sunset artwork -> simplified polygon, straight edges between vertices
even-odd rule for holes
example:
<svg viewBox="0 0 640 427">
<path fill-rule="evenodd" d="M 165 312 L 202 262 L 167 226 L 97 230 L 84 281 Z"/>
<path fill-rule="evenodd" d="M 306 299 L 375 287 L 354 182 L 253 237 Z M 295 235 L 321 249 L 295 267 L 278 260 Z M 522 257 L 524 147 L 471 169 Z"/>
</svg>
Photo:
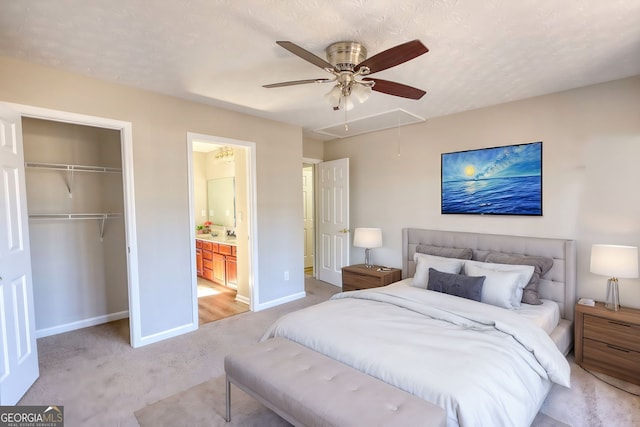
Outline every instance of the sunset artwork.
<svg viewBox="0 0 640 427">
<path fill-rule="evenodd" d="M 443 153 L 441 157 L 441 213 L 446 214 L 537 215 L 542 216 L 542 141 L 524 144 L 448 153 Z"/>
</svg>

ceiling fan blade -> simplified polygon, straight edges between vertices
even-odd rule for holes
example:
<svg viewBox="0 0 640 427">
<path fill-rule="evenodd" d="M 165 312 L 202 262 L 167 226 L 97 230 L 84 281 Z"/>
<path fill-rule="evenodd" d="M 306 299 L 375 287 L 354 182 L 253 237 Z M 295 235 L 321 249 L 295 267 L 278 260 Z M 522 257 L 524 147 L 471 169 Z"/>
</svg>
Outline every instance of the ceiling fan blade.
<svg viewBox="0 0 640 427">
<path fill-rule="evenodd" d="M 325 83 L 336 80 L 334 79 L 323 78 L 321 79 L 308 79 L 304 80 L 290 81 L 272 84 L 264 85 L 262 86 L 266 88 L 271 88 L 288 86 L 305 84 L 312 83 Z"/>
<path fill-rule="evenodd" d="M 399 83 L 380 79 L 366 78 L 363 81 L 371 81 L 375 82 L 372 90 L 391 95 L 406 98 L 418 100 L 427 93 L 423 90 Z"/>
<path fill-rule="evenodd" d="M 292 53 L 305 60 L 320 68 L 325 69 L 325 68 L 334 69 L 334 66 L 325 60 L 306 50 L 292 42 L 288 41 L 276 41 L 277 44 L 286 49 Z"/>
<path fill-rule="evenodd" d="M 428 48 L 422 44 L 421 40 L 413 40 L 381 52 L 363 61 L 355 67 L 354 71 L 358 71 L 362 67 L 368 67 L 370 70 L 369 74 L 371 74 L 390 68 L 408 61 L 428 52 Z"/>
</svg>

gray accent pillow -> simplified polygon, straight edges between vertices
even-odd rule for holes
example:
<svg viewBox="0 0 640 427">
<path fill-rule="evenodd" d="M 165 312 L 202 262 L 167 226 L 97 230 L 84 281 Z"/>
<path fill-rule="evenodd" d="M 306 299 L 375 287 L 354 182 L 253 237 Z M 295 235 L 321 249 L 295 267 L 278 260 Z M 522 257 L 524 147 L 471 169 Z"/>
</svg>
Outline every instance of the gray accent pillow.
<svg viewBox="0 0 640 427">
<path fill-rule="evenodd" d="M 456 258 L 466 260 L 471 260 L 473 255 L 473 250 L 470 248 L 450 248 L 423 244 L 419 244 L 416 248 L 416 252 L 431 255 L 444 257 L 451 258 Z"/>
<path fill-rule="evenodd" d="M 505 264 L 524 265 L 534 266 L 534 270 L 533 274 L 529 282 L 523 290 L 522 302 L 534 305 L 541 305 L 542 303 L 539 298 L 538 291 L 538 285 L 541 277 L 549 271 L 553 265 L 553 259 L 547 257 L 518 255 L 496 252 L 492 252 L 487 255 L 486 260 L 488 262 Z"/>
<path fill-rule="evenodd" d="M 430 267 L 427 289 L 481 302 L 482 288 L 486 276 L 475 277 L 441 272 Z"/>
</svg>

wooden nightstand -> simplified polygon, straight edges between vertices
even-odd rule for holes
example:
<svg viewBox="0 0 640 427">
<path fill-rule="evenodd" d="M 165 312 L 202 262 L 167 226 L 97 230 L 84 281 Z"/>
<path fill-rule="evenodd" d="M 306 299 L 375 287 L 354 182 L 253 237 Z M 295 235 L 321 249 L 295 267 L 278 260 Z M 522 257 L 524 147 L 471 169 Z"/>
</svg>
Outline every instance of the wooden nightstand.
<svg viewBox="0 0 640 427">
<path fill-rule="evenodd" d="M 617 312 L 606 309 L 603 303 L 598 302 L 595 306 L 576 305 L 575 315 L 575 361 L 583 368 L 603 373 L 630 382 L 640 385 L 640 310 L 622 307 Z"/>
<path fill-rule="evenodd" d="M 401 280 L 401 270 L 396 268 L 391 268 L 387 271 L 377 271 L 381 266 L 375 266 L 368 268 L 363 264 L 342 267 L 342 291 L 348 291 L 372 288 L 385 286 L 394 282 Z"/>
</svg>

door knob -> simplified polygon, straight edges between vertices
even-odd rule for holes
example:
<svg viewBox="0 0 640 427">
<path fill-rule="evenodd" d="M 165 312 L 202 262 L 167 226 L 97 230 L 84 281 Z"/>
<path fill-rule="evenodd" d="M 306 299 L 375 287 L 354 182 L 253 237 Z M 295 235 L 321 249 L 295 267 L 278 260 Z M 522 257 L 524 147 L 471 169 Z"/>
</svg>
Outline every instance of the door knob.
<svg viewBox="0 0 640 427">
<path fill-rule="evenodd" d="M 348 233 L 349 231 L 349 229 L 341 229 L 343 230 L 339 230 L 339 232 L 344 233 Z"/>
</svg>

